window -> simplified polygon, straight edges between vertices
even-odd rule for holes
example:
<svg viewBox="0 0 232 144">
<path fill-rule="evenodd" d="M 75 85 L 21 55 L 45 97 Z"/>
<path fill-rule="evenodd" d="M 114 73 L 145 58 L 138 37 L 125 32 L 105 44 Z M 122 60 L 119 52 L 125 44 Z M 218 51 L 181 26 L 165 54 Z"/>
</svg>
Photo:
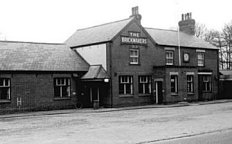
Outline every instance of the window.
<svg viewBox="0 0 232 144">
<path fill-rule="evenodd" d="M 132 95 L 133 93 L 133 77 L 131 76 L 119 76 L 119 94 L 124 95 Z"/>
<path fill-rule="evenodd" d="M 139 94 L 151 94 L 151 76 L 139 76 Z"/>
<path fill-rule="evenodd" d="M 55 78 L 54 81 L 54 93 L 55 97 L 60 98 L 66 97 L 70 97 L 70 89 L 71 85 L 70 78 Z"/>
<path fill-rule="evenodd" d="M 187 93 L 194 93 L 194 76 L 192 75 L 187 75 Z"/>
<path fill-rule="evenodd" d="M 174 61 L 174 52 L 172 51 L 166 51 L 166 65 L 173 65 Z"/>
<path fill-rule="evenodd" d="M 8 78 L 0 78 L 0 100 L 10 100 L 10 79 Z"/>
<path fill-rule="evenodd" d="M 203 78 L 203 92 L 211 92 L 212 90 L 212 86 L 211 75 L 204 75 Z"/>
<path fill-rule="evenodd" d="M 139 64 L 139 50 L 137 49 L 130 49 L 130 64 Z"/>
<path fill-rule="evenodd" d="M 202 53 L 198 53 L 197 56 L 198 66 L 204 66 L 204 53 L 200 52 Z"/>
<path fill-rule="evenodd" d="M 171 75 L 171 93 L 178 93 L 178 76 L 176 75 Z"/>
</svg>

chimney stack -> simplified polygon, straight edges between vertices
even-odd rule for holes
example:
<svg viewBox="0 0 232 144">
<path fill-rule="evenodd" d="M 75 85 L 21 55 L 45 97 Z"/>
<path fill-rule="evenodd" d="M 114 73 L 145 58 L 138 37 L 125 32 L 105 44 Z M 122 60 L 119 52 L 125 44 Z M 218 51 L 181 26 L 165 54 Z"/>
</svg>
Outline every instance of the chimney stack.
<svg viewBox="0 0 232 144">
<path fill-rule="evenodd" d="M 192 13 L 185 13 L 187 14 L 182 14 L 182 18 L 180 22 L 179 20 L 179 29 L 180 31 L 191 35 L 195 35 L 195 21 L 196 20 L 192 19 Z"/>
<path fill-rule="evenodd" d="M 129 17 L 134 17 L 135 21 L 136 20 L 140 25 L 141 23 L 142 16 L 139 14 L 138 7 L 138 6 L 134 7 L 132 7 L 132 15 Z"/>
</svg>

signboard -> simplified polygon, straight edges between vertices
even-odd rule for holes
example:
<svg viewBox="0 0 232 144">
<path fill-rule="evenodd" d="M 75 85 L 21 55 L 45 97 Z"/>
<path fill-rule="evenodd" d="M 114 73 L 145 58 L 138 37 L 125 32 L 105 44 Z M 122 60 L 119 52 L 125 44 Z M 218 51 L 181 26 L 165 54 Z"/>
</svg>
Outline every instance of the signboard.
<svg viewBox="0 0 232 144">
<path fill-rule="evenodd" d="M 147 45 L 147 38 L 140 37 L 140 33 L 136 32 L 129 32 L 129 36 L 121 36 L 121 43 L 124 44 L 141 45 Z"/>
</svg>

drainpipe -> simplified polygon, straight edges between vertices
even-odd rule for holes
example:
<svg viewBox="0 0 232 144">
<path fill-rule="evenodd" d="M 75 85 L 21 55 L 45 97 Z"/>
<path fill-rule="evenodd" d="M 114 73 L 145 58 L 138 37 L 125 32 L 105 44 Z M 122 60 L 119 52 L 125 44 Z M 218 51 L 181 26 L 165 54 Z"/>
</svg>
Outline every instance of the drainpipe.
<svg viewBox="0 0 232 144">
<path fill-rule="evenodd" d="M 112 49 L 111 42 L 109 42 L 106 44 L 106 48 L 108 48 L 109 60 L 109 68 L 106 68 L 109 70 L 107 70 L 110 74 L 110 100 L 111 104 L 110 104 L 112 109 L 113 105 L 113 96 L 112 85 L 113 87 L 112 80 L 113 73 L 112 70 Z"/>
<path fill-rule="evenodd" d="M 180 43 L 180 30 L 179 29 L 180 29 L 178 25 L 178 49 L 179 62 L 179 66 L 181 66 L 181 56 Z"/>
</svg>

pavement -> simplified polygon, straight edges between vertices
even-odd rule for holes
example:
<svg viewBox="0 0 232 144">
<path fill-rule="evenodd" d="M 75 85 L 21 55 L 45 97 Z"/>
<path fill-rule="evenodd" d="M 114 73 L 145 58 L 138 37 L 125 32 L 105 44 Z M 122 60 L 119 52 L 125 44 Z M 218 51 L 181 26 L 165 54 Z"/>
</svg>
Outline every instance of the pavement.
<svg viewBox="0 0 232 144">
<path fill-rule="evenodd" d="M 0 118 L 4 118 L 23 117 L 33 116 L 48 115 L 64 114 L 77 113 L 96 113 L 109 112 L 118 111 L 131 110 L 140 109 L 159 108 L 164 108 L 179 107 L 190 106 L 205 105 L 212 104 L 225 103 L 232 102 L 232 99 L 225 99 L 221 100 L 205 101 L 194 102 L 192 103 L 185 102 L 181 102 L 173 104 L 159 105 L 154 104 L 154 105 L 135 106 L 126 107 L 112 108 L 101 108 L 97 109 L 89 108 L 74 109 L 58 110 L 44 111 L 30 112 L 20 113 L 8 114 L 0 115 Z"/>
</svg>

